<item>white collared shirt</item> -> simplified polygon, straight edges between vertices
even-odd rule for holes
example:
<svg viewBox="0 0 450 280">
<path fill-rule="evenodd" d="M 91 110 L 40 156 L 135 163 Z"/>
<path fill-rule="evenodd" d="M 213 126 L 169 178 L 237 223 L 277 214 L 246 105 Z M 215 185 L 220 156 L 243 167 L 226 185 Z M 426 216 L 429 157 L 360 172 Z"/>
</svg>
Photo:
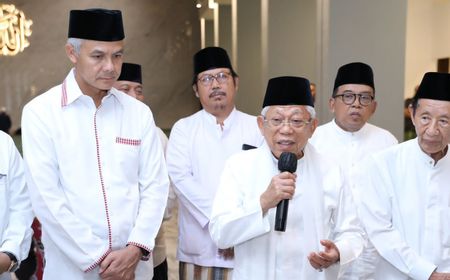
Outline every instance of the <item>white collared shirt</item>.
<svg viewBox="0 0 450 280">
<path fill-rule="evenodd" d="M 163 153 L 151 112 L 145 104 L 113 88 L 103 98 L 100 106 L 96 108 L 92 98 L 82 93 L 71 70 L 64 83 L 53 88 L 29 102 L 23 110 L 22 126 L 24 155 L 28 183 L 34 210 L 42 225 L 42 237 L 46 250 L 46 262 L 45 275 L 51 279 L 55 279 L 62 275 L 60 271 L 65 271 L 65 279 L 98 279 L 98 265 L 109 251 L 123 248 L 129 243 L 137 245 L 148 250 L 152 250 L 155 238 L 161 223 L 167 199 L 168 185 L 168 178 Z M 141 277 L 138 272 L 141 265 L 138 265 L 136 276 Z"/>
<path fill-rule="evenodd" d="M 333 265 L 321 272 L 314 269 L 310 264 L 307 257 L 312 252 L 323 251 L 320 239 L 329 239 L 336 243 L 340 253 L 340 264 L 345 265 L 357 258 L 363 247 L 363 230 L 357 217 L 355 208 L 349 188 L 344 185 L 344 181 L 339 168 L 317 153 L 312 145 L 306 144 L 304 155 L 298 162 L 296 172 L 297 176 L 295 193 L 289 204 L 286 232 L 279 232 L 274 230 L 276 207 L 269 209 L 268 213 L 263 215 L 260 202 L 260 196 L 267 189 L 273 176 L 279 174 L 277 163 L 268 147 L 265 143 L 261 148 L 233 155 L 226 163 L 214 204 L 209 228 L 214 241 L 222 248 L 235 246 L 235 265 L 233 273 L 233 280 L 249 280 L 253 279 L 264 280 L 291 279 L 336 279 L 341 266 L 337 264 Z"/>
<path fill-rule="evenodd" d="M 434 160 L 423 152 L 420 148 L 416 138 L 370 156 L 362 167 L 362 171 L 365 175 L 359 183 L 365 195 L 361 197 L 361 218 L 364 223 L 370 239 L 383 258 L 377 268 L 376 279 L 390 280 L 413 279 L 428 279 L 435 268 L 439 272 L 450 272 L 450 157 L 449 152 L 435 164 Z"/>
<path fill-rule="evenodd" d="M 212 205 L 219 182 L 220 176 L 226 159 L 231 155 L 242 150 L 242 144 L 258 146 L 264 141 L 257 125 L 256 117 L 243 113 L 234 109 L 222 126 L 217 123 L 215 117 L 203 110 L 176 122 L 172 129 L 167 150 L 167 160 L 168 168 L 179 202 L 179 241 L 177 255 L 179 260 L 204 266 L 232 267 L 233 261 L 225 260 L 217 253 L 218 249 L 209 236 L 208 226 Z"/>
<path fill-rule="evenodd" d="M 30 200 L 26 189 L 22 158 L 17 150 L 13 141 L 10 136 L 0 131 L 0 223 L 0 251 L 7 251 L 15 255 L 19 262 L 27 258 L 29 253 L 32 234 L 31 226 L 33 219 L 33 215 Z M 0 275 L 0 279 L 8 279 L 6 273 Z"/>
</svg>

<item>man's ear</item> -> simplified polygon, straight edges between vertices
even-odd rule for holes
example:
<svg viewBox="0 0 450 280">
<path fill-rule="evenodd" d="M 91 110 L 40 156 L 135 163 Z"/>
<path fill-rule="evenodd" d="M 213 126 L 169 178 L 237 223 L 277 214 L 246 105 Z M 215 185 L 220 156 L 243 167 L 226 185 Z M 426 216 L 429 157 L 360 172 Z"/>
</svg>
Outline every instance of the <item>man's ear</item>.
<svg viewBox="0 0 450 280">
<path fill-rule="evenodd" d="M 76 64 L 77 60 L 78 57 L 76 52 L 74 48 L 71 44 L 66 44 L 65 47 L 66 54 L 70 60 L 73 64 Z"/>
<path fill-rule="evenodd" d="M 329 111 L 332 113 L 334 113 L 335 107 L 335 98 L 331 97 L 329 100 L 328 104 L 329 106 Z"/>
<path fill-rule="evenodd" d="M 196 84 L 195 83 L 192 87 L 196 97 L 199 98 L 198 89 Z"/>
<path fill-rule="evenodd" d="M 239 83 L 239 78 L 237 75 L 235 78 L 234 76 L 234 81 L 235 89 L 236 93 L 238 91 Z"/>
</svg>

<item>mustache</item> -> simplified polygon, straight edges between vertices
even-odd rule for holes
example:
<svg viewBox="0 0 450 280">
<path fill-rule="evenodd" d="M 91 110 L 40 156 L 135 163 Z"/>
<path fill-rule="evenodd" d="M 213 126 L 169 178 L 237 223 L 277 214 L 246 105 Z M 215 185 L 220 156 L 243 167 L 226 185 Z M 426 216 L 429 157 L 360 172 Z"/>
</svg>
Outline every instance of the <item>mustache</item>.
<svg viewBox="0 0 450 280">
<path fill-rule="evenodd" d="M 208 97 L 213 98 L 217 96 L 226 96 L 226 93 L 222 91 L 218 90 L 215 90 L 208 95 L 210 96 Z"/>
</svg>

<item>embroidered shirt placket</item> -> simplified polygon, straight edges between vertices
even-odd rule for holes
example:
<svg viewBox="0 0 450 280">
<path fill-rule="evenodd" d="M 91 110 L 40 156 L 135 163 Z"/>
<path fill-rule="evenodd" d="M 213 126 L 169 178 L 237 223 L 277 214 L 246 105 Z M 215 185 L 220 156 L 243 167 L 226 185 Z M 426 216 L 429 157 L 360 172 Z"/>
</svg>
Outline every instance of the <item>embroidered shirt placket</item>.
<svg viewBox="0 0 450 280">
<path fill-rule="evenodd" d="M 94 128 L 95 134 L 96 148 L 98 167 L 99 175 L 104 201 L 106 215 L 108 227 L 108 229 L 109 249 L 112 249 L 112 240 L 111 223 L 109 215 L 108 204 L 105 186 L 103 177 L 101 160 L 100 151 L 100 146 L 97 127 L 97 114 L 100 109 L 102 106 L 100 105 L 97 109 L 94 115 Z"/>
</svg>

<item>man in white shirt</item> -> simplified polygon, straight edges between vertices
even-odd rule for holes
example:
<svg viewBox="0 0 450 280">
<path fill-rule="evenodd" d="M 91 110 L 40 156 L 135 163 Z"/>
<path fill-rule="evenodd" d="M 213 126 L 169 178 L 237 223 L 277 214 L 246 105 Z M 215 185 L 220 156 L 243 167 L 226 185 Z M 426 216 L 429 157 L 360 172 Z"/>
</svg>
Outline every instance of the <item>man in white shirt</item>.
<svg viewBox="0 0 450 280">
<path fill-rule="evenodd" d="M 358 184 L 364 194 L 361 198 L 361 217 L 371 241 L 383 258 L 376 268 L 375 279 L 391 280 L 414 279 L 450 279 L 450 157 L 449 153 L 450 129 L 450 73 L 425 73 L 410 110 L 417 135 L 417 138 L 405 142 L 368 157 L 362 168 L 363 176 Z"/>
<path fill-rule="evenodd" d="M 33 220 L 33 215 L 30 202 L 26 188 L 22 160 L 11 137 L 0 130 L 0 218 L 0 280 L 11 280 L 11 273 L 17 269 L 21 261 L 25 260 L 28 256 L 31 242 L 32 234 L 31 224 Z"/>
<path fill-rule="evenodd" d="M 201 50 L 194 55 L 194 66 L 193 87 L 195 94 L 199 99 L 203 109 L 192 115 L 176 122 L 171 131 L 167 152 L 167 160 L 169 173 L 174 185 L 179 203 L 179 239 L 177 257 L 180 262 L 180 280 L 203 279 L 210 279 L 208 275 L 217 280 L 229 278 L 230 270 L 233 266 L 233 251 L 231 247 L 220 251 L 211 239 L 208 229 L 212 205 L 219 182 L 219 178 L 226 159 L 231 155 L 241 150 L 244 143 L 257 147 L 262 143 L 263 139 L 258 129 L 255 117 L 239 111 L 235 108 L 235 98 L 238 89 L 239 79 L 232 67 L 228 55 L 224 49 L 217 47 L 208 47 Z"/>
<path fill-rule="evenodd" d="M 142 79 L 142 68 L 139 64 L 123 62 L 120 75 L 114 85 L 114 87 L 123 92 L 133 97 L 142 102 L 144 102 L 144 93 Z M 168 267 L 167 260 L 164 223 L 161 226 L 155 239 L 155 245 L 152 254 L 152 259 L 154 268 L 153 273 L 153 280 L 168 280 Z M 176 198 L 172 188 L 169 188 L 169 194 L 166 209 L 164 216 L 164 221 L 170 219 L 172 210 L 175 204 Z M 158 127 L 156 127 L 164 152 L 167 146 L 168 139 L 165 133 Z"/>
<path fill-rule="evenodd" d="M 161 223 L 166 203 L 169 182 L 162 149 L 150 109 L 145 104 L 111 87 L 119 76 L 123 58 L 124 37 L 121 11 L 115 10 L 89 9 L 71 11 L 66 52 L 74 66 L 61 85 L 56 86 L 30 101 L 23 110 L 22 125 L 23 146 L 27 179 L 34 211 L 42 226 L 42 240 L 45 247 L 46 264 L 44 271 L 44 279 L 150 279 L 153 273 L 152 263 L 147 261 Z"/>
<path fill-rule="evenodd" d="M 375 88 L 372 68 L 367 64 L 359 62 L 353 62 L 340 67 L 336 76 L 333 92 L 329 102 L 330 111 L 334 114 L 334 119 L 329 122 L 318 127 L 310 141 L 318 151 L 337 164 L 341 166 L 347 182 L 353 191 L 356 187 L 355 181 L 361 162 L 367 155 L 398 143 L 397 139 L 388 131 L 367 122 L 375 112 L 377 105 L 375 98 Z M 367 244 L 366 248 L 360 258 L 347 269 L 344 274 L 347 279 L 372 279 L 375 265 L 379 258 L 378 254 L 371 244 Z"/>
<path fill-rule="evenodd" d="M 265 143 L 259 148 L 234 155 L 226 163 L 212 211 L 210 226 L 211 236 L 220 248 L 235 247 L 235 267 L 233 273 L 233 280 L 247 279 L 269 280 L 286 279 L 336 279 L 342 264 L 346 265 L 357 257 L 363 248 L 363 231 L 357 218 L 355 206 L 339 169 L 334 164 L 318 153 L 308 141 L 317 126 L 317 122 L 308 80 L 300 77 L 279 77 L 269 80 L 261 114 L 258 118 L 258 125 L 265 138 Z M 273 230 L 277 203 L 289 198 L 289 208 L 285 232 Z M 277 167 L 280 156 L 284 152 L 292 152 L 298 165 L 294 173 L 280 172 Z"/>
</svg>

